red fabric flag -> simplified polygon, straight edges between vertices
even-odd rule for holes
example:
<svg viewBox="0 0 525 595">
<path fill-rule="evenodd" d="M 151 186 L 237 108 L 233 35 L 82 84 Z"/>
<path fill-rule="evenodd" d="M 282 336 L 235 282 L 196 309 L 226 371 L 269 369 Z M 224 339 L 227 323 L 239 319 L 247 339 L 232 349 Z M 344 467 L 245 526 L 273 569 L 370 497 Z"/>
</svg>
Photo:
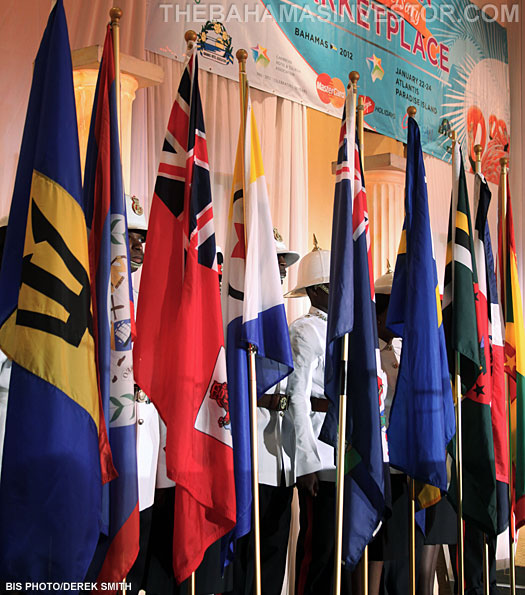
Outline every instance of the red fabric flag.
<svg viewBox="0 0 525 595">
<path fill-rule="evenodd" d="M 166 455 L 168 476 L 176 482 L 173 561 L 175 577 L 181 582 L 197 568 L 207 547 L 231 530 L 235 524 L 236 516 L 232 442 L 229 415 L 224 344 L 207 149 L 198 84 L 197 55 L 190 55 L 170 117 L 153 198 L 141 283 L 137 320 L 137 338 L 134 349 L 135 379 L 155 404 L 167 427 Z"/>
</svg>

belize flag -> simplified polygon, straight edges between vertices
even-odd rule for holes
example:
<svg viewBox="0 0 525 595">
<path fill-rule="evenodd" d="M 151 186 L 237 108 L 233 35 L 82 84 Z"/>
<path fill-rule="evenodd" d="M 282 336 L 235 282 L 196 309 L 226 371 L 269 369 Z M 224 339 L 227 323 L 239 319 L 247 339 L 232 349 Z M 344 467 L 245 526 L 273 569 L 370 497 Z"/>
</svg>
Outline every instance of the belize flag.
<svg viewBox="0 0 525 595">
<path fill-rule="evenodd" d="M 102 533 L 90 573 L 98 573 L 98 580 L 102 582 L 123 581 L 135 561 L 139 548 L 139 524 L 134 391 L 131 336 L 132 320 L 132 290 L 130 274 L 129 249 L 121 167 L 116 102 L 115 71 L 112 33 L 108 25 L 95 96 L 87 150 L 83 192 L 86 206 L 86 217 L 90 232 L 89 239 L 91 282 L 93 299 L 94 329 L 99 389 L 106 423 L 109 427 L 109 441 L 117 476 L 103 489 Z"/>
<path fill-rule="evenodd" d="M 239 135 L 230 207 L 222 284 L 222 302 L 225 331 L 229 401 L 233 438 L 237 517 L 237 523 L 231 539 L 236 540 L 250 531 L 252 511 L 252 476 L 250 430 L 250 409 L 247 349 L 250 344 L 257 348 L 256 361 L 257 395 L 260 396 L 290 373 L 294 369 L 275 247 L 266 184 L 256 123 L 248 95 L 246 114 L 246 136 Z"/>
</svg>

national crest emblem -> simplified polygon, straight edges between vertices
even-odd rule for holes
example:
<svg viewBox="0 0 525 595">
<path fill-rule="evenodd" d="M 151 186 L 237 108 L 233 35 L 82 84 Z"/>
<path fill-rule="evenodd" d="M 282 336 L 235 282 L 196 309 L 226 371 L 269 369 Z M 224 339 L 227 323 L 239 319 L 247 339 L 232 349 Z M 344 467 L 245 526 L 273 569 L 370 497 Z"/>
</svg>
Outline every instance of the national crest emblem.
<svg viewBox="0 0 525 595">
<path fill-rule="evenodd" d="M 218 423 L 221 428 L 230 424 L 229 404 L 228 397 L 227 384 L 226 382 L 222 383 L 214 381 L 210 391 L 209 397 L 217 402 L 217 404 L 225 410 L 226 414 L 218 418 Z"/>
<path fill-rule="evenodd" d="M 135 214 L 139 216 L 141 216 L 144 212 L 143 208 L 140 203 L 139 198 L 133 195 L 131 198 L 132 204 L 132 209 Z"/>
</svg>

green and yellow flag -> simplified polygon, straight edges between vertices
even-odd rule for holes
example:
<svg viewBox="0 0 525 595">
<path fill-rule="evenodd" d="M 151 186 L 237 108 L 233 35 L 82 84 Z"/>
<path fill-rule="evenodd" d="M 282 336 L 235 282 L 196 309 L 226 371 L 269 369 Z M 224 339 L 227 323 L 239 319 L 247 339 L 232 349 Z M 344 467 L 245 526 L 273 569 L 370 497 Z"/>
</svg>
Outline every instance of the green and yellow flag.
<svg viewBox="0 0 525 595">
<path fill-rule="evenodd" d="M 456 355 L 459 354 L 459 374 L 461 378 L 462 436 L 463 517 L 478 527 L 482 532 L 495 537 L 497 533 L 497 496 L 492 427 L 490 381 L 486 363 L 490 358 L 487 318 L 487 305 L 479 289 L 474 247 L 474 238 L 469 205 L 465 173 L 459 144 L 456 143 L 453 158 L 453 191 L 450 217 L 443 301 L 443 315 L 450 372 L 453 379 L 456 366 Z M 453 475 L 449 493 L 452 504 L 457 502 L 455 474 Z M 455 458 L 455 443 L 449 449 L 450 454 Z"/>
</svg>

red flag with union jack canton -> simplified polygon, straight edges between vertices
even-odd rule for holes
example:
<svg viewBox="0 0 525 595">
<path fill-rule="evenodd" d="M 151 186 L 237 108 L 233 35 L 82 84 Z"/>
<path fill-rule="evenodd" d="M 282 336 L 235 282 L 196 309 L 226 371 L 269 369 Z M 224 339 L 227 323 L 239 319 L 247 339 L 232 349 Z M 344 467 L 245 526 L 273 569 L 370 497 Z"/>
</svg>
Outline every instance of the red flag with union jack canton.
<svg viewBox="0 0 525 595">
<path fill-rule="evenodd" d="M 166 459 L 168 476 L 176 482 L 173 563 L 176 580 L 183 581 L 197 568 L 207 547 L 231 530 L 235 524 L 236 515 L 232 443 L 226 382 L 226 368 L 207 148 L 198 83 L 197 55 L 191 51 L 171 113 L 162 152 L 152 205 L 140 290 L 140 298 L 137 315 L 137 338 L 134 352 L 135 380 L 155 404 L 167 427 Z"/>
</svg>

